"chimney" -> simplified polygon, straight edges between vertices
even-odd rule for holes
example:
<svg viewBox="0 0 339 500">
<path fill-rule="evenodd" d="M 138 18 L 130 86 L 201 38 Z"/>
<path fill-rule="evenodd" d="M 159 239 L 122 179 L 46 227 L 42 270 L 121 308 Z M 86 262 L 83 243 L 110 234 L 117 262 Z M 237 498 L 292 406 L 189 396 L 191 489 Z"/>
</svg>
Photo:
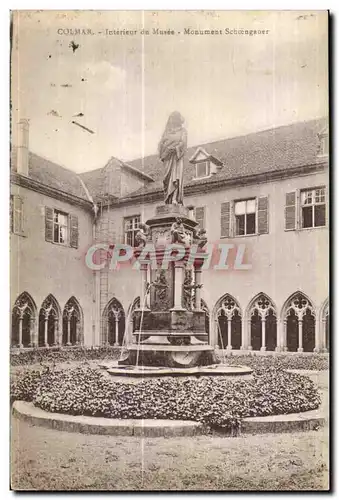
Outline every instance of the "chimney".
<svg viewBox="0 0 339 500">
<path fill-rule="evenodd" d="M 21 119 L 18 124 L 18 131 L 17 152 L 17 156 L 16 169 L 17 173 L 28 177 L 29 152 L 29 121 L 26 119 Z"/>
</svg>

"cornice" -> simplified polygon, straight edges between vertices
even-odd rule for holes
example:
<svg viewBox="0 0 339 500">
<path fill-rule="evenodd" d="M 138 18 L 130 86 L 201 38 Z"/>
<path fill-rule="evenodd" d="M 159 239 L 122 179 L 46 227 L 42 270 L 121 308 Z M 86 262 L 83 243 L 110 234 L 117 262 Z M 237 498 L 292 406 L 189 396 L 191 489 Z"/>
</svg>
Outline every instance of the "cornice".
<svg viewBox="0 0 339 500">
<path fill-rule="evenodd" d="M 46 185 L 29 177 L 23 176 L 19 174 L 15 173 L 11 173 L 11 182 L 20 186 L 51 197 L 52 198 L 67 202 L 74 205 L 80 206 L 91 211 L 93 205 L 87 200 Z"/>
<path fill-rule="evenodd" d="M 249 175 L 230 179 L 210 178 L 203 182 L 192 182 L 184 187 L 184 195 L 186 196 L 198 194 L 201 194 L 202 190 L 207 188 L 211 191 L 218 191 L 227 188 L 268 182 L 281 179 L 281 180 L 292 177 L 297 177 L 323 170 L 328 166 L 328 161 L 299 166 L 292 168 L 279 170 L 275 171 Z M 157 201 L 161 201 L 163 198 L 163 191 L 159 188 L 158 190 L 147 193 L 140 193 L 116 200 L 110 207 L 139 203 L 151 203 Z"/>
</svg>

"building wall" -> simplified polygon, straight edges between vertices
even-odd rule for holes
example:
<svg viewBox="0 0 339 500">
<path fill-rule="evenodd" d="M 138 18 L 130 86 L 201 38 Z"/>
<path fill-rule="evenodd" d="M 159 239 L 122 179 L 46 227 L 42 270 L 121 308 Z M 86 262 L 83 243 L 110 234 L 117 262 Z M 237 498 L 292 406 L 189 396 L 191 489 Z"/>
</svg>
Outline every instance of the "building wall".
<svg viewBox="0 0 339 500">
<path fill-rule="evenodd" d="M 278 318 L 282 316 L 281 312 L 287 299 L 296 291 L 303 291 L 314 305 L 319 323 L 320 311 L 329 295 L 328 242 L 328 228 L 303 229 L 296 231 L 284 231 L 285 194 L 294 190 L 328 185 L 328 172 L 318 173 L 268 182 L 211 191 L 203 190 L 201 195 L 185 197 L 185 205 L 206 206 L 205 219 L 209 242 L 216 245 L 221 242 L 232 244 L 238 249 L 240 244 L 246 245 L 245 262 L 251 264 L 253 268 L 246 270 L 235 269 L 219 270 L 209 269 L 203 271 L 203 282 L 202 297 L 210 311 L 212 339 L 216 344 L 213 312 L 220 298 L 227 293 L 234 297 L 240 306 L 243 318 L 250 302 L 258 293 L 263 292 L 270 297 L 276 307 Z M 126 314 L 134 300 L 140 295 L 141 278 L 139 272 L 126 265 L 115 271 L 107 270 L 108 280 L 104 301 L 100 295 L 103 288 L 100 280 L 104 273 L 96 273 L 86 267 L 85 258 L 87 250 L 93 243 L 92 215 L 81 208 L 15 185 L 11 185 L 12 194 L 19 194 L 24 202 L 25 224 L 25 236 L 11 235 L 11 301 L 12 307 L 19 294 L 26 290 L 33 298 L 38 310 L 48 294 L 52 293 L 58 302 L 62 311 L 68 299 L 74 295 L 81 305 L 84 316 L 84 341 L 86 345 L 99 344 L 101 340 L 100 332 L 103 307 L 114 297 L 120 301 Z M 269 234 L 220 239 L 220 207 L 222 202 L 260 196 L 269 196 Z M 45 241 L 45 206 L 53 207 L 78 216 L 79 224 L 79 248 L 75 249 Z M 109 220 L 109 234 L 114 236 L 114 243 L 124 241 L 123 224 L 124 217 L 140 214 L 143 222 L 155 215 L 155 208 L 160 202 L 125 205 L 111 208 L 108 214 L 104 212 L 103 217 Z M 233 262 L 235 254 L 233 249 L 229 254 Z M 101 240 L 99 234 L 95 241 Z M 128 184 L 127 175 L 124 181 Z"/>
<path fill-rule="evenodd" d="M 226 270 L 215 270 L 211 269 L 203 271 L 203 282 L 202 297 L 212 312 L 217 302 L 224 294 L 229 293 L 239 302 L 243 315 L 251 300 L 260 292 L 266 293 L 275 303 L 279 317 L 286 300 L 296 291 L 302 291 L 309 297 L 318 314 L 329 294 L 328 243 L 328 227 L 323 227 L 290 231 L 284 231 L 284 216 L 285 194 L 296 189 L 302 189 L 328 185 L 328 173 L 328 171 L 291 178 L 215 191 L 205 192 L 198 196 L 185 198 L 185 205 L 206 206 L 206 225 L 209 242 L 217 244 L 221 242 L 232 243 L 237 247 L 241 244 L 246 244 L 245 262 L 253 264 L 251 270 L 230 269 Z M 269 233 L 265 234 L 227 239 L 220 239 L 220 206 L 222 202 L 260 196 L 269 196 Z M 109 297 L 114 296 L 120 301 L 126 312 L 134 297 L 139 295 L 140 278 L 138 272 L 124 265 L 119 271 L 109 271 Z M 145 221 L 154 215 L 156 204 L 145 203 L 142 205 L 122 206 L 111 211 L 111 218 L 117 240 L 123 243 L 123 217 L 140 214 L 141 220 Z"/>
<path fill-rule="evenodd" d="M 55 297 L 62 311 L 67 301 L 71 296 L 75 296 L 81 306 L 84 317 L 84 343 L 91 346 L 93 337 L 92 328 L 94 289 L 94 283 L 93 271 L 89 270 L 85 264 L 85 255 L 88 248 L 92 243 L 92 216 L 82 208 L 62 201 L 57 200 L 25 188 L 12 184 L 11 189 L 11 194 L 19 195 L 23 199 L 24 205 L 24 219 L 25 236 L 11 234 L 11 301 L 12 306 L 19 295 L 25 291 L 31 295 L 35 302 L 38 312 L 44 299 L 51 293 Z M 77 249 L 45 241 L 45 206 L 55 208 L 78 216 L 79 230 L 79 245 Z"/>
</svg>

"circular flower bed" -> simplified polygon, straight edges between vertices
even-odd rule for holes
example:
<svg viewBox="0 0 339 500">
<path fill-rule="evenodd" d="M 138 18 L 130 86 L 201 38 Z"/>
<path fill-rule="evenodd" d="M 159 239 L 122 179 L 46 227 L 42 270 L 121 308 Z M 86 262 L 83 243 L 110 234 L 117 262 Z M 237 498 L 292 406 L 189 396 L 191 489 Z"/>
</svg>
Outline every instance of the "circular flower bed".
<svg viewBox="0 0 339 500">
<path fill-rule="evenodd" d="M 261 416 L 291 413 L 316 409 L 320 403 L 320 396 L 312 381 L 305 377 L 274 368 L 256 371 L 253 380 L 232 380 L 222 377 L 180 378 L 161 378 L 145 380 L 135 384 L 118 382 L 104 374 L 100 369 L 82 366 L 74 369 L 60 370 L 29 371 L 18 377 L 12 385 L 12 400 L 19 399 L 32 402 L 43 410 L 74 415 L 84 415 L 126 419 L 135 418 L 190 420 L 201 422 L 212 428 L 232 431 L 238 428 L 243 417 Z"/>
</svg>

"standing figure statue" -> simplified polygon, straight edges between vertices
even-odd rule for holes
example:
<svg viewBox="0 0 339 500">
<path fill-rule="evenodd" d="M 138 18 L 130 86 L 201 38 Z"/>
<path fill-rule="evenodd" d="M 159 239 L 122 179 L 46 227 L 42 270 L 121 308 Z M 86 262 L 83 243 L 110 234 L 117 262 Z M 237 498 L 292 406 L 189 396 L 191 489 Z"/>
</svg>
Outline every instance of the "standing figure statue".
<svg viewBox="0 0 339 500">
<path fill-rule="evenodd" d="M 165 167 L 165 176 L 163 181 L 165 204 L 183 204 L 183 160 L 185 152 L 187 148 L 187 133 L 183 125 L 184 119 L 179 112 L 175 111 L 169 116 L 166 127 L 159 144 L 159 155 Z"/>
</svg>

